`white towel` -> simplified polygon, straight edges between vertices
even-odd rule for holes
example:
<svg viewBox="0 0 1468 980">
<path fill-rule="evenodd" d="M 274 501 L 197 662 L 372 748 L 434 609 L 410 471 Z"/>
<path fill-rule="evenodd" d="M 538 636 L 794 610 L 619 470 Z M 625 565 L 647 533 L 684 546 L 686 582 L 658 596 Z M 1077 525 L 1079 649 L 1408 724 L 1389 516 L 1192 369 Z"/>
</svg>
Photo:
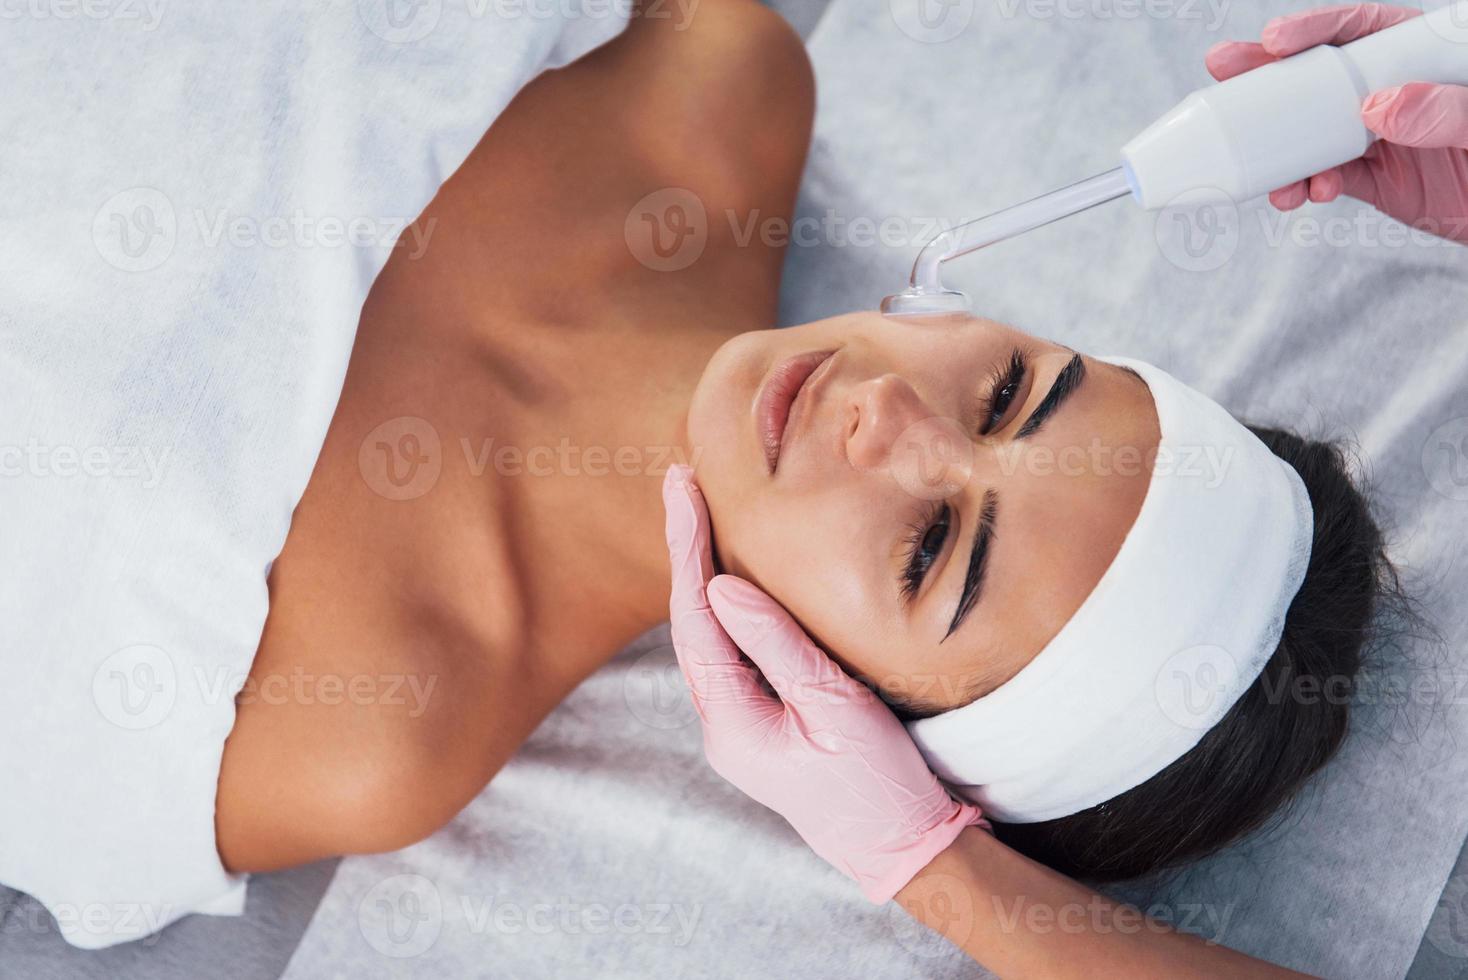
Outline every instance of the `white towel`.
<svg viewBox="0 0 1468 980">
<path fill-rule="evenodd" d="M 67 941 L 91 948 L 139 937 L 188 912 L 239 913 L 245 883 L 226 874 L 214 849 L 213 816 L 221 749 L 234 720 L 233 696 L 249 671 L 267 611 L 267 568 L 280 549 L 338 398 L 363 299 L 404 225 L 413 220 L 517 91 L 540 70 L 569 62 L 622 30 L 626 14 L 617 3 L 508 4 L 477 0 L 387 0 L 170 4 L 157 0 L 8 6 L 3 23 L 4 98 L 0 100 L 0 555 L 0 637 L 0 882 L 35 895 L 57 916 Z"/>
</svg>

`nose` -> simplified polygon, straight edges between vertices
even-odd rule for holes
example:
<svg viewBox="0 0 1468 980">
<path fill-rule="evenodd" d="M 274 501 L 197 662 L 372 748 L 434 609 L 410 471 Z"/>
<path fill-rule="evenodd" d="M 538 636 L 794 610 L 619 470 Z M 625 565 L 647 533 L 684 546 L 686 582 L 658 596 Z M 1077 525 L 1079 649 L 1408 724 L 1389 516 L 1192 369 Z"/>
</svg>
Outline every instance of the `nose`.
<svg viewBox="0 0 1468 980">
<path fill-rule="evenodd" d="M 900 376 L 888 373 L 857 384 L 848 392 L 845 408 L 845 444 L 847 457 L 852 466 L 861 470 L 881 469 L 890 466 L 894 448 L 905 431 L 934 416 L 917 392 Z"/>
</svg>

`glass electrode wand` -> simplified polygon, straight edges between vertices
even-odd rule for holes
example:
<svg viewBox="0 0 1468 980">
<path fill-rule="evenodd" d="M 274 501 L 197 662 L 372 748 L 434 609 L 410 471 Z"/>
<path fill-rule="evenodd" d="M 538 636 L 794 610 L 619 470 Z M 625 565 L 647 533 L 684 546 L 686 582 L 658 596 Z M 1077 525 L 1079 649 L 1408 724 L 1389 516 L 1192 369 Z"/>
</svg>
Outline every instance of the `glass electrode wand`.
<svg viewBox="0 0 1468 980">
<path fill-rule="evenodd" d="M 947 230 L 923 247 L 914 263 L 908 288 L 882 300 L 881 311 L 891 315 L 928 315 L 968 311 L 968 302 L 963 293 L 945 288 L 940 279 L 940 265 L 944 262 L 1027 232 L 1100 204 L 1127 195 L 1130 190 L 1123 167 L 1110 171 Z"/>
<path fill-rule="evenodd" d="M 1444 7 L 1340 47 L 1322 45 L 1193 92 L 1121 149 L 1121 167 L 945 231 L 920 251 L 906 290 L 882 300 L 881 310 L 890 316 L 929 315 L 969 311 L 966 296 L 942 286 L 941 263 L 1129 194 L 1146 210 L 1245 201 L 1360 157 L 1376 138 L 1361 120 L 1361 104 L 1372 93 L 1415 81 L 1468 85 L 1468 0 L 1453 0 Z"/>
</svg>

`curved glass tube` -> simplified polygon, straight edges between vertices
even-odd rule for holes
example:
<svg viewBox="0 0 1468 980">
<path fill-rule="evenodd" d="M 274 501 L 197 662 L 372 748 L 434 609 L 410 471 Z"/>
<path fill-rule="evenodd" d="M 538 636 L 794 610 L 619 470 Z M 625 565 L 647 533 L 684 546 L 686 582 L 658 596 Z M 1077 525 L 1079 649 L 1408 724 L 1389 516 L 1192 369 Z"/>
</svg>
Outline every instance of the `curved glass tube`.
<svg viewBox="0 0 1468 980">
<path fill-rule="evenodd" d="M 881 311 L 891 315 L 913 315 L 963 311 L 967 309 L 967 300 L 962 293 L 944 288 L 940 275 L 940 265 L 945 262 L 1128 194 L 1130 189 L 1124 169 L 1118 168 L 949 229 L 924 246 L 914 264 L 908 289 L 883 299 Z"/>
</svg>

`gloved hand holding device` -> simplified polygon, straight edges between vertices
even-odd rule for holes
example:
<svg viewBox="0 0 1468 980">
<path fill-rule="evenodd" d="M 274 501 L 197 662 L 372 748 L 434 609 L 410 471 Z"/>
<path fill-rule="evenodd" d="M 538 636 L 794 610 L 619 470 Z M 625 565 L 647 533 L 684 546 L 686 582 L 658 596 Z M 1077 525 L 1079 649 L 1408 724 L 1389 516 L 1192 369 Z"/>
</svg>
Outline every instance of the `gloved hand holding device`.
<svg viewBox="0 0 1468 980">
<path fill-rule="evenodd" d="M 1416 81 L 1373 93 L 1362 107 L 1362 122 L 1380 138 L 1360 158 L 1271 192 L 1270 201 L 1283 211 L 1297 208 L 1307 201 L 1330 202 L 1343 193 L 1366 202 L 1403 222 L 1468 244 L 1468 87 Z M 1356 4 L 1320 8 L 1274 19 L 1265 26 L 1260 43 L 1224 42 L 1213 47 L 1206 56 L 1207 69 L 1220 81 L 1321 44 L 1342 45 L 1421 15 L 1422 10 L 1378 4 Z M 1463 58 L 1468 61 L 1468 43 L 1463 44 Z"/>
</svg>

